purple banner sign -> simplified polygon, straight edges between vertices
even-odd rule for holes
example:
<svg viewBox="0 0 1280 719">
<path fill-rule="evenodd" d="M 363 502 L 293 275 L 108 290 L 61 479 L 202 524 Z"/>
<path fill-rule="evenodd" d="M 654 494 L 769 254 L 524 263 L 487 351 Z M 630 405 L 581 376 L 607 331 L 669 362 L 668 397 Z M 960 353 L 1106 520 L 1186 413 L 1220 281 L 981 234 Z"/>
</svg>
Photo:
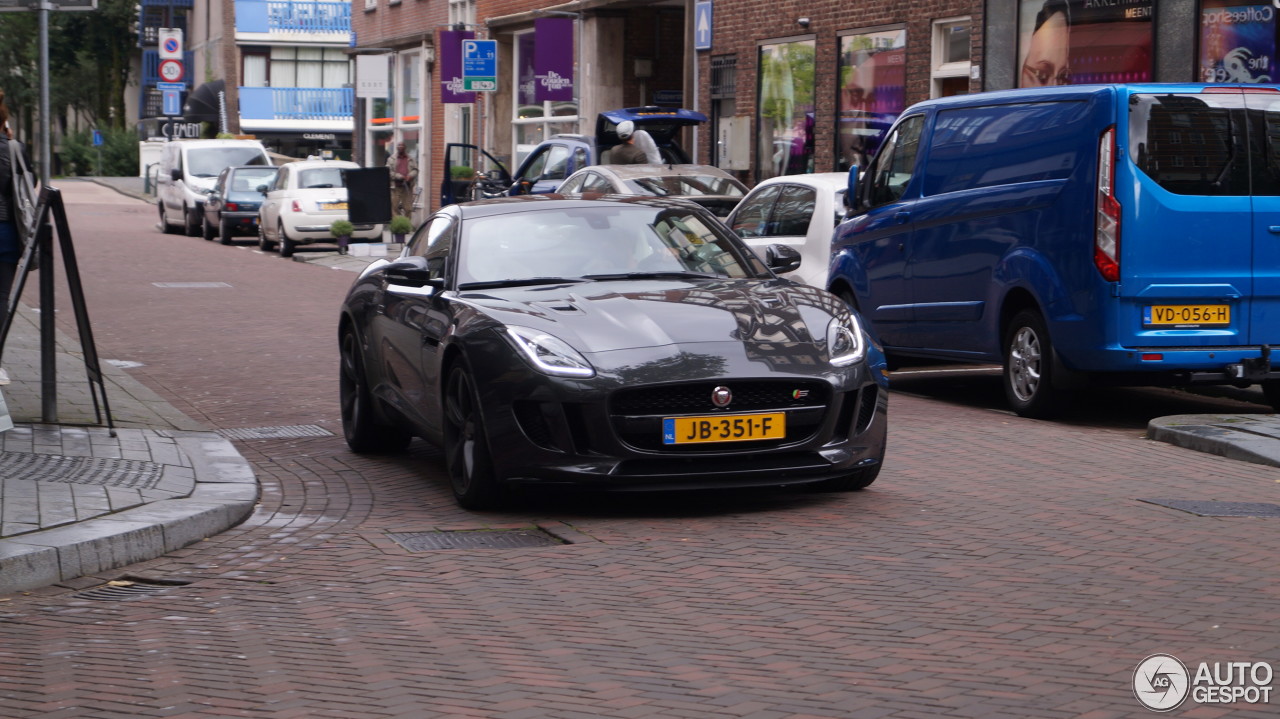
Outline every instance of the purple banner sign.
<svg viewBox="0 0 1280 719">
<path fill-rule="evenodd" d="M 462 63 L 462 41 L 468 39 L 474 39 L 474 31 L 441 31 L 440 36 L 440 86 L 442 103 L 475 103 L 477 94 L 473 92 L 463 92 Z"/>
<path fill-rule="evenodd" d="M 534 61 L 535 84 L 534 97 L 535 102 L 552 101 L 572 101 L 574 97 L 574 20 L 566 18 L 541 18 L 535 20 L 535 38 Z"/>
</svg>

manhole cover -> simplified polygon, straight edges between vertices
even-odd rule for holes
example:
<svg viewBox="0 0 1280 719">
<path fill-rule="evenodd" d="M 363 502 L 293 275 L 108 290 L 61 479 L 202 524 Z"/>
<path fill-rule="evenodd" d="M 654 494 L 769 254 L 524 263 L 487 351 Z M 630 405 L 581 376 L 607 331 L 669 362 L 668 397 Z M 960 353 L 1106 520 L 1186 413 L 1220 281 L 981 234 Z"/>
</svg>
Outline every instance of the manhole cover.
<svg viewBox="0 0 1280 719">
<path fill-rule="evenodd" d="M 224 282 L 156 282 L 152 285 L 161 288 L 229 288 L 233 286 Z"/>
<path fill-rule="evenodd" d="M 1206 517 L 1280 517 L 1280 505 L 1265 503 L 1181 500 L 1171 499 L 1140 499 L 1138 500 Z"/>
<path fill-rule="evenodd" d="M 519 530 L 478 530 L 388 533 L 388 536 L 409 551 L 427 551 L 449 549 L 504 549 L 561 545 L 567 543 L 540 529 L 521 529 Z"/>
<path fill-rule="evenodd" d="M 190 581 L 176 580 L 169 581 L 157 580 L 144 580 L 126 577 L 120 580 L 114 580 L 105 585 L 92 588 L 72 595 L 77 598 L 98 601 L 122 601 L 150 595 L 180 586 L 190 585 Z"/>
<path fill-rule="evenodd" d="M 134 489 L 152 489 L 161 481 L 163 469 L 161 465 L 142 461 L 107 458 L 74 457 L 6 451 L 0 453 L 0 476 L 11 479 L 98 485 Z"/>
<path fill-rule="evenodd" d="M 289 426 L 222 429 L 217 433 L 228 439 L 239 439 L 243 440 L 256 439 L 269 439 L 334 436 L 332 432 L 316 425 Z"/>
</svg>

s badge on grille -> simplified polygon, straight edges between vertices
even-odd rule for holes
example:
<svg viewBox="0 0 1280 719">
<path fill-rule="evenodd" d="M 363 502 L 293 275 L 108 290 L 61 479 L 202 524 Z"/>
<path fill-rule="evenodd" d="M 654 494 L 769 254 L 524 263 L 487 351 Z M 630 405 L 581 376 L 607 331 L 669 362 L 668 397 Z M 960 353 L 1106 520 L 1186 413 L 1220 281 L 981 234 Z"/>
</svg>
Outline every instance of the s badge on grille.
<svg viewBox="0 0 1280 719">
<path fill-rule="evenodd" d="M 711 400 L 716 407 L 726 407 L 732 402 L 732 393 L 728 387 L 722 386 L 718 386 L 713 389 Z"/>
</svg>

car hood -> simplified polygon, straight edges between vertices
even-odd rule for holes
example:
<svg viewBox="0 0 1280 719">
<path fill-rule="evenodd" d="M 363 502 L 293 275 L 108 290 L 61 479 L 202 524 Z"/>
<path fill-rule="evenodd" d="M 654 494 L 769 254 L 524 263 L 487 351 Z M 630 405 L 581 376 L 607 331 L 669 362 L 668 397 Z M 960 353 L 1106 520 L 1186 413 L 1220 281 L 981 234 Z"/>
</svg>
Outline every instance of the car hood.
<svg viewBox="0 0 1280 719">
<path fill-rule="evenodd" d="M 825 345 L 827 326 L 833 318 L 847 311 L 838 299 L 822 290 L 798 285 L 785 279 L 767 280 L 644 280 L 610 281 L 462 292 L 458 297 L 502 324 L 524 326 L 553 334 L 586 354 L 650 347 L 713 342 Z"/>
</svg>

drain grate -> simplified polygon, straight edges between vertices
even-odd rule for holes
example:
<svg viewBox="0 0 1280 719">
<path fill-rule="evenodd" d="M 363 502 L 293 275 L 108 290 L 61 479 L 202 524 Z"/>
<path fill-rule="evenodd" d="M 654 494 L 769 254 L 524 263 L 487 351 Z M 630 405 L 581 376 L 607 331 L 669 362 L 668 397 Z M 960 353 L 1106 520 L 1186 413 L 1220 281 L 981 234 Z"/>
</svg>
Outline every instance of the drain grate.
<svg viewBox="0 0 1280 719">
<path fill-rule="evenodd" d="M 115 580 L 103 585 L 86 590 L 73 595 L 75 598 L 97 601 L 124 601 L 152 595 L 180 586 L 189 585 L 190 581 L 176 580 L 147 580 L 127 577 L 120 580 Z"/>
<path fill-rule="evenodd" d="M 1180 500 L 1172 499 L 1147 499 L 1139 498 L 1139 501 L 1150 503 L 1206 517 L 1280 517 L 1280 505 L 1265 503 Z"/>
<path fill-rule="evenodd" d="M 389 537 L 409 551 L 427 551 L 449 549 L 505 549 L 562 545 L 566 542 L 540 529 L 521 529 L 517 530 L 480 530 L 388 533 Z"/>
<path fill-rule="evenodd" d="M 219 430 L 218 434 L 228 439 L 250 440 L 255 439 L 273 439 L 311 437 L 324 437 L 333 436 L 332 432 L 316 425 L 296 425 L 294 426 L 260 427 L 256 428 L 236 428 Z"/>
<path fill-rule="evenodd" d="M 160 483 L 163 469 L 161 465 L 143 461 L 108 458 L 74 457 L 6 451 L 0 453 L 0 475 L 7 479 L 18 479 L 36 481 L 97 485 L 134 489 L 152 489 Z"/>
<path fill-rule="evenodd" d="M 233 286 L 228 283 L 223 282 L 154 282 L 153 285 L 160 288 L 229 288 Z"/>
</svg>

